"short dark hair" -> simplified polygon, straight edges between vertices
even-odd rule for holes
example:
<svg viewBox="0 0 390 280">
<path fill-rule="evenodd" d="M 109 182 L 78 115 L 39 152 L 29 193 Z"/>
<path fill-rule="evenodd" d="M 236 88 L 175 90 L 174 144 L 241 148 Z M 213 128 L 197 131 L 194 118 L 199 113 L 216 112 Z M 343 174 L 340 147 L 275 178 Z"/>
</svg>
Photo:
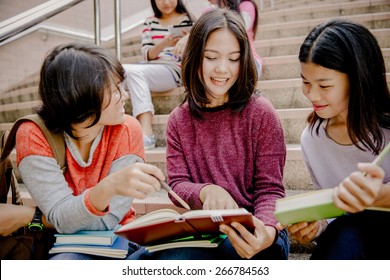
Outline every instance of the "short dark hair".
<svg viewBox="0 0 390 280">
<path fill-rule="evenodd" d="M 226 9 L 213 9 L 201 15 L 192 28 L 186 46 L 183 57 L 182 66 L 182 75 L 183 85 L 185 89 L 185 97 L 184 102 L 188 102 L 191 113 L 194 117 L 201 118 L 201 109 L 209 102 L 206 95 L 207 88 L 203 76 L 202 68 L 205 46 L 210 34 L 217 30 L 223 29 L 227 29 L 237 38 L 240 48 L 240 67 L 238 79 L 229 91 L 229 100 L 226 105 L 230 106 L 233 110 L 239 112 L 243 110 L 251 96 L 255 92 L 257 80 L 257 72 L 253 56 L 245 28 L 241 19 L 236 13 Z"/>
<path fill-rule="evenodd" d="M 191 21 L 193 22 L 194 20 L 193 16 L 188 12 L 186 7 L 183 3 L 182 0 L 177 0 L 177 5 L 175 11 L 178 13 L 183 14 L 187 14 Z M 160 18 L 161 18 L 162 14 L 162 13 L 158 8 L 156 4 L 156 0 L 151 0 L 151 4 L 155 17 Z"/>
<path fill-rule="evenodd" d="M 92 117 L 92 126 L 98 122 L 100 118 L 105 94 L 107 94 L 107 87 L 117 79 L 122 82 L 125 78 L 125 71 L 116 56 L 108 50 L 92 44 L 74 43 L 70 43 L 55 47 L 46 57 L 42 66 L 40 74 L 39 93 L 43 105 L 38 109 L 38 113 L 45 122 L 48 128 L 54 132 L 65 132 L 75 138 L 72 131 L 72 124 L 82 123 Z"/>
<path fill-rule="evenodd" d="M 346 74 L 350 84 L 347 125 L 349 135 L 354 144 L 362 150 L 371 149 L 376 155 L 384 146 L 384 137 L 380 127 L 390 128 L 390 96 L 386 78 L 386 68 L 380 47 L 374 35 L 363 25 L 342 19 L 333 19 L 319 25 L 312 30 L 306 38 L 300 48 L 299 59 L 301 63 L 312 63 Z M 317 135 L 323 119 L 314 112 L 308 116 L 309 125 L 313 131 L 315 123 Z"/>
</svg>

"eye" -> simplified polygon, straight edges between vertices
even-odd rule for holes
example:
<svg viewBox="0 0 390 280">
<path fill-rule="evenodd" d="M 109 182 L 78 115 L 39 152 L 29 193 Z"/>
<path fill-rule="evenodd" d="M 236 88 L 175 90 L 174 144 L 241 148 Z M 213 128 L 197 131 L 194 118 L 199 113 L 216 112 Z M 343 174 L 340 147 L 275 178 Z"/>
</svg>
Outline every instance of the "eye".
<svg viewBox="0 0 390 280">
<path fill-rule="evenodd" d="M 210 60 L 216 60 L 217 58 L 216 57 L 206 56 L 205 55 L 205 59 Z"/>
<path fill-rule="evenodd" d="M 229 59 L 230 61 L 235 62 L 239 62 L 240 58 L 235 58 L 237 59 Z"/>
<path fill-rule="evenodd" d="M 325 89 L 331 88 L 333 86 L 327 85 L 320 85 L 320 88 Z"/>
</svg>

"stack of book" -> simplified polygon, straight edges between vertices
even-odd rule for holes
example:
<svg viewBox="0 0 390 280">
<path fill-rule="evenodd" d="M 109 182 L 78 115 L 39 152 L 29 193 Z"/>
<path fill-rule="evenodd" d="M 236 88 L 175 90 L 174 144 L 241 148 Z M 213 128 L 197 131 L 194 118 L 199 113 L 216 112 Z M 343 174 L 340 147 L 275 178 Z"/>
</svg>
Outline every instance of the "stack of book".
<svg viewBox="0 0 390 280">
<path fill-rule="evenodd" d="M 55 234 L 56 241 L 53 247 L 49 252 L 51 254 L 62 253 L 67 252 L 88 254 L 106 257 L 123 259 L 127 256 L 128 250 L 128 240 L 115 234 L 116 227 L 115 229 L 107 231 L 95 231 L 87 230 L 79 231 L 73 234 Z"/>
<path fill-rule="evenodd" d="M 255 227 L 252 214 L 245 209 L 241 208 L 240 209 L 220 210 L 194 210 L 181 214 L 171 209 L 161 209 L 147 214 L 123 226 L 119 226 L 115 229 L 110 231 L 82 231 L 72 234 L 57 234 L 55 246 L 48 252 L 53 254 L 67 252 L 82 253 L 115 258 L 125 258 L 128 252 L 128 240 L 143 246 L 150 252 L 175 248 L 194 247 L 215 248 L 228 237 L 219 231 L 219 224 L 229 224 L 233 222 L 238 222 L 245 226 L 248 230 L 253 231 Z"/>
</svg>

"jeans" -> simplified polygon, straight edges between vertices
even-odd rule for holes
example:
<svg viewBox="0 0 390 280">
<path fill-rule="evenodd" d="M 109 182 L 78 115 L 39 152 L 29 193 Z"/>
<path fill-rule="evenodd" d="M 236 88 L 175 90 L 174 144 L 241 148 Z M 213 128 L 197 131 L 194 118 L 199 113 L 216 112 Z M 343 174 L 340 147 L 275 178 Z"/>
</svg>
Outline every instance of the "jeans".
<svg viewBox="0 0 390 280">
<path fill-rule="evenodd" d="M 169 249 L 150 253 L 143 248 L 129 256 L 128 259 L 139 260 L 241 260 L 241 259 L 227 237 L 217 248 L 183 248 Z M 290 245 L 286 231 L 284 230 L 279 232 L 278 240 L 274 244 L 260 252 L 251 258 L 253 260 L 287 260 L 288 258 Z"/>
<path fill-rule="evenodd" d="M 319 260 L 349 260 L 380 259 L 390 260 L 390 238 L 386 235 L 388 224 L 390 221 L 390 212 L 372 211 L 367 210 L 359 213 L 342 216 L 331 222 L 317 240 L 317 245 L 310 259 Z"/>
</svg>

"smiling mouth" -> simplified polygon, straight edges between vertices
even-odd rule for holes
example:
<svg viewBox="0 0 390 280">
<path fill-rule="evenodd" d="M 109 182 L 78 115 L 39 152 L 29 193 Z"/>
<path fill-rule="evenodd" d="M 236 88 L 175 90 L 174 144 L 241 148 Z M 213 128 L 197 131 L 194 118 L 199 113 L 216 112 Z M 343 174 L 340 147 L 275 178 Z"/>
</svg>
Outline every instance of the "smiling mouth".
<svg viewBox="0 0 390 280">
<path fill-rule="evenodd" d="M 313 107 L 315 111 L 318 111 L 323 109 L 328 106 L 326 105 L 314 105 L 313 103 Z"/>
<path fill-rule="evenodd" d="M 228 78 L 217 78 L 211 77 L 211 79 L 213 82 L 220 83 L 225 83 L 230 79 Z"/>
</svg>

